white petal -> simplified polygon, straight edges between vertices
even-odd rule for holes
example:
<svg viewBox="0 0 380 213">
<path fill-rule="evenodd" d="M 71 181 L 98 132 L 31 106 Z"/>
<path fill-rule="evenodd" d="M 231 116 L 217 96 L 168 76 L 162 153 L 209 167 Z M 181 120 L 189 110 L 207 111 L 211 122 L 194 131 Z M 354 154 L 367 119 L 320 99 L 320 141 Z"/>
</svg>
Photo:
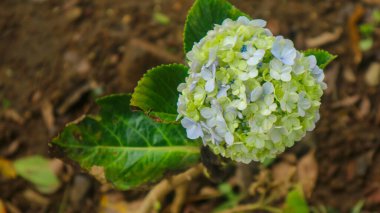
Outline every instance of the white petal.
<svg viewBox="0 0 380 213">
<path fill-rule="evenodd" d="M 262 87 L 263 87 L 263 93 L 264 95 L 271 94 L 274 92 L 274 87 L 272 83 L 270 82 L 265 82 Z"/>
<path fill-rule="evenodd" d="M 259 19 L 255 19 L 251 21 L 250 20 L 250 25 L 263 28 L 264 27 L 266 26 L 267 22 L 265 20 Z"/>
<path fill-rule="evenodd" d="M 266 97 L 265 95 L 264 101 L 267 106 L 270 106 L 274 101 L 274 96 L 272 95 L 267 95 Z"/>
<path fill-rule="evenodd" d="M 281 78 L 281 75 L 275 70 L 270 70 L 270 75 L 273 79 L 278 80 L 282 79 Z"/>
<path fill-rule="evenodd" d="M 207 68 L 204 66 L 203 66 L 201 70 L 201 73 L 200 73 L 203 79 L 205 80 L 209 80 L 213 78 L 212 72 Z"/>
<path fill-rule="evenodd" d="M 242 24 L 247 25 L 251 22 L 250 21 L 247 17 L 243 16 L 240 16 L 237 20 L 237 22 L 241 23 Z"/>
<path fill-rule="evenodd" d="M 281 80 L 287 82 L 291 80 L 291 74 L 289 73 L 284 73 L 282 74 L 281 75 Z"/>
<path fill-rule="evenodd" d="M 229 48 L 233 48 L 235 45 L 237 40 L 237 36 L 229 36 L 225 38 L 223 42 L 223 46 Z"/>
<path fill-rule="evenodd" d="M 265 28 L 264 31 L 267 36 L 273 36 L 273 34 L 269 29 Z"/>
<path fill-rule="evenodd" d="M 242 58 L 247 60 L 248 59 L 250 58 L 250 53 L 249 55 L 248 51 L 244 51 L 246 52 L 241 53 Z"/>
<path fill-rule="evenodd" d="M 237 109 L 242 110 L 246 109 L 247 105 L 248 104 L 244 101 L 237 101 L 237 107 L 236 105 Z"/>
<path fill-rule="evenodd" d="M 270 69 L 273 70 L 271 69 L 276 70 L 281 70 L 282 66 L 282 62 L 280 60 L 276 59 L 272 59 L 270 62 Z"/>
<path fill-rule="evenodd" d="M 261 60 L 265 54 L 265 50 L 261 49 L 258 49 L 254 54 L 255 57 L 259 58 L 259 60 Z"/>
<path fill-rule="evenodd" d="M 239 79 L 243 81 L 244 81 L 248 80 L 249 76 L 247 73 L 243 72 L 239 74 Z"/>
<path fill-rule="evenodd" d="M 249 70 L 250 68 L 249 73 L 250 74 L 248 74 L 250 78 L 254 78 L 258 76 L 258 70 L 256 68 L 250 67 Z"/>
<path fill-rule="evenodd" d="M 255 140 L 255 143 L 256 147 L 260 149 L 264 147 L 265 143 L 265 141 L 259 138 Z"/>
<path fill-rule="evenodd" d="M 250 97 L 250 101 L 253 102 L 254 102 L 260 98 L 263 93 L 263 88 L 259 86 L 260 87 L 257 87 L 251 92 Z"/>
<path fill-rule="evenodd" d="M 258 63 L 258 59 L 254 57 L 250 57 L 247 61 L 247 64 L 251 66 L 259 64 Z"/>
<path fill-rule="evenodd" d="M 234 141 L 234 136 L 229 132 L 228 131 L 225 135 L 225 140 L 228 145 L 232 145 Z"/>
<path fill-rule="evenodd" d="M 276 129 L 275 127 L 271 129 L 270 134 L 271 140 L 275 143 L 279 142 L 281 139 L 282 134 L 281 133 L 281 129 L 277 128 Z"/>
<path fill-rule="evenodd" d="M 304 109 L 301 109 L 303 108 L 299 106 L 298 109 L 298 114 L 302 117 L 306 116 L 305 115 L 305 113 Z"/>
<path fill-rule="evenodd" d="M 207 92 L 212 92 L 214 90 L 215 86 L 215 81 L 216 80 L 213 79 L 209 80 L 206 82 L 205 89 Z"/>
<path fill-rule="evenodd" d="M 271 114 L 271 111 L 268 109 L 262 109 L 260 112 L 262 115 L 267 116 Z"/>
<path fill-rule="evenodd" d="M 222 24 L 223 26 L 227 26 L 231 25 L 234 21 L 229 18 L 228 18 L 224 20 Z"/>
<path fill-rule="evenodd" d="M 227 96 L 227 92 L 230 88 L 230 87 L 228 84 L 227 86 L 223 85 L 219 88 L 219 90 L 217 94 L 217 98 L 225 97 Z"/>
<path fill-rule="evenodd" d="M 205 65 L 208 67 L 213 63 L 215 62 L 216 58 L 217 49 L 216 47 L 211 49 L 210 50 L 209 55 L 209 59 L 207 64 Z"/>
<path fill-rule="evenodd" d="M 205 118 L 208 119 L 214 116 L 215 116 L 216 113 L 214 109 L 207 107 L 203 108 L 200 110 L 201 115 Z"/>
<path fill-rule="evenodd" d="M 216 126 L 217 124 L 217 120 L 214 118 L 216 117 L 212 118 L 206 121 L 207 126 L 210 128 L 212 128 Z"/>
</svg>

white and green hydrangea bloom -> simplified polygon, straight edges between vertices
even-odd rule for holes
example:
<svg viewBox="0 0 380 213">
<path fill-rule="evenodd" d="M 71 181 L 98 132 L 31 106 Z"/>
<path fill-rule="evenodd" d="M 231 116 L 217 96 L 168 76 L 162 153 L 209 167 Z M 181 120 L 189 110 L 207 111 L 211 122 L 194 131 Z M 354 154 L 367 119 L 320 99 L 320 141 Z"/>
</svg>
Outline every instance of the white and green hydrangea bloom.
<svg viewBox="0 0 380 213">
<path fill-rule="evenodd" d="M 272 158 L 301 139 L 307 131 L 313 130 L 319 118 L 319 112 L 320 100 L 326 85 L 323 81 L 324 77 L 323 70 L 318 67 L 315 56 L 306 56 L 294 48 L 293 42 L 280 36 L 274 37 L 269 29 L 265 28 L 266 22 L 262 20 L 250 20 L 245 17 L 240 17 L 235 21 L 227 19 L 220 25 L 215 25 L 214 29 L 209 31 L 204 38 L 193 46 L 192 50 L 186 54 L 190 69 L 186 82 L 177 87 L 181 93 L 178 103 L 178 111 L 182 125 L 187 131 L 188 139 L 200 139 L 215 153 L 234 160 L 247 163 L 251 161 L 263 161 L 268 158 Z"/>
</svg>

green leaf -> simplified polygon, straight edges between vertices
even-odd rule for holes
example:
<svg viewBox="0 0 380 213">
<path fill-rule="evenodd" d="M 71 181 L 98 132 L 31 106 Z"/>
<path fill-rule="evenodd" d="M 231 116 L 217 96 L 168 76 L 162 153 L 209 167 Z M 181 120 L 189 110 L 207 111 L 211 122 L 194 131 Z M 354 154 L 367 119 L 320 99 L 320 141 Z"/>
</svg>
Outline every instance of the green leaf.
<svg viewBox="0 0 380 213">
<path fill-rule="evenodd" d="M 189 12 L 186 20 L 184 32 L 184 48 L 185 52 L 189 52 L 192 48 L 195 42 L 198 42 L 206 35 L 208 31 L 213 29 L 215 24 L 221 24 L 225 19 L 229 18 L 235 21 L 238 17 L 243 16 L 250 17 L 244 13 L 240 11 L 227 1 L 225 0 L 196 0 Z"/>
<path fill-rule="evenodd" d="M 234 192 L 230 184 L 226 183 L 223 183 L 218 186 L 218 188 L 219 192 L 224 196 L 226 197 L 226 201 L 225 201 L 221 204 L 215 208 L 213 212 L 220 212 L 231 208 L 236 207 L 242 198 L 242 195 L 240 195 Z"/>
<path fill-rule="evenodd" d="M 170 18 L 166 15 L 162 13 L 157 11 L 158 12 L 154 12 L 153 17 L 154 21 L 155 21 L 160 24 L 164 25 L 168 25 L 170 22 Z"/>
<path fill-rule="evenodd" d="M 37 156 L 32 156 L 19 159 L 14 162 L 14 167 L 18 175 L 27 180 L 31 182 L 40 192 L 45 193 L 52 193 L 56 191 L 60 186 L 60 182 L 52 170 L 49 165 L 49 161 L 41 156 L 35 155 Z"/>
<path fill-rule="evenodd" d="M 141 112 L 132 112 L 130 109 L 130 95 L 121 94 L 108 96 L 97 100 L 97 103 L 102 107 L 98 116 L 87 116 L 79 122 L 69 124 L 59 136 L 53 140 L 53 151 L 57 149 L 63 151 L 64 155 L 79 163 L 81 167 L 85 169 L 102 181 L 106 181 L 110 182 L 117 188 L 124 190 L 150 183 L 157 181 L 170 171 L 183 170 L 197 163 L 200 157 L 198 144 L 190 142 L 186 137 L 185 129 L 178 125 L 156 123 Z"/>
<path fill-rule="evenodd" d="M 304 51 L 304 53 L 305 56 L 313 55 L 316 57 L 317 61 L 317 65 L 322 69 L 323 69 L 338 56 L 334 55 L 333 55 L 328 52 L 324 50 L 316 49 L 311 49 Z"/>
<path fill-rule="evenodd" d="M 298 186 L 296 186 L 293 190 L 289 192 L 286 198 L 285 204 L 284 213 L 307 213 L 309 212 L 309 208 L 307 203 L 304 197 L 302 189 L 300 185 Z"/>
<path fill-rule="evenodd" d="M 180 83 L 184 82 L 187 75 L 188 67 L 178 64 L 173 64 L 169 65 L 162 65 L 152 69 L 147 72 L 139 82 L 132 96 L 131 102 L 131 106 L 135 106 L 141 109 L 150 116 L 158 118 L 159 121 L 166 122 L 175 122 L 177 115 L 177 103 L 179 95 L 177 88 Z"/>
<path fill-rule="evenodd" d="M 351 210 L 351 213 L 361 213 L 362 211 L 363 205 L 364 207 L 365 202 L 364 200 L 360 200 L 360 202 L 359 200 Z"/>
</svg>

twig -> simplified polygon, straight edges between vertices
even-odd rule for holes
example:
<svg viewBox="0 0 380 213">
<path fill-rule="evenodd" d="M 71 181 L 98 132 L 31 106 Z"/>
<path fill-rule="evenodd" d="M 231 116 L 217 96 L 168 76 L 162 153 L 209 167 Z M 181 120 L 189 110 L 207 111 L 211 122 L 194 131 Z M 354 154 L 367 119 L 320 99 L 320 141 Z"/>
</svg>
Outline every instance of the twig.
<svg viewBox="0 0 380 213">
<path fill-rule="evenodd" d="M 61 106 L 57 110 L 60 115 L 61 115 L 67 112 L 70 107 L 71 107 L 80 100 L 81 97 L 86 93 L 98 87 L 97 83 L 95 81 L 91 81 L 82 86 L 73 93 L 69 98 L 65 100 Z"/>
<path fill-rule="evenodd" d="M 181 209 L 184 203 L 185 199 L 186 195 L 185 197 L 188 188 L 188 184 L 183 184 L 179 186 L 175 189 L 175 196 L 173 201 L 170 207 L 170 212 L 173 213 L 177 213 L 181 212 Z"/>
<path fill-rule="evenodd" d="M 201 174 L 203 169 L 203 168 L 202 164 L 200 164 L 196 166 L 191 168 L 183 173 L 176 175 L 169 179 L 165 179 L 163 180 L 154 187 L 148 194 L 145 198 L 138 212 L 139 213 L 150 213 L 152 208 L 156 202 L 160 202 L 166 195 L 177 187 L 185 183 L 190 181 Z"/>
<path fill-rule="evenodd" d="M 47 128 L 50 134 L 53 134 L 55 130 L 55 119 L 53 111 L 53 106 L 51 102 L 50 101 L 45 99 L 42 103 L 41 108 L 41 112 L 43 120 L 44 121 Z"/>
<path fill-rule="evenodd" d="M 330 43 L 331 43 L 339 39 L 339 38 L 342 34 L 343 30 L 341 27 L 337 27 L 333 32 L 326 32 L 316 37 L 310 38 L 306 40 L 306 46 L 310 48 L 317 47 Z"/>
<path fill-rule="evenodd" d="M 175 62 L 180 63 L 183 61 L 181 58 L 174 54 L 168 51 L 163 48 L 156 45 L 147 41 L 140 39 L 135 38 L 130 40 L 130 45 L 142 49 L 151 54 L 157 57 L 166 62 L 171 63 Z"/>
<path fill-rule="evenodd" d="M 242 205 L 234 207 L 234 208 L 220 212 L 221 213 L 227 213 L 244 212 L 256 210 L 265 210 L 269 212 L 276 213 L 280 213 L 282 212 L 280 209 L 273 207 L 261 204 L 262 203 L 256 203 L 254 204 Z"/>
<path fill-rule="evenodd" d="M 371 5 L 380 5 L 380 0 L 363 0 L 364 3 Z"/>
<path fill-rule="evenodd" d="M 360 38 L 360 34 L 357 26 L 360 19 L 361 19 L 365 12 L 365 10 L 363 6 L 359 4 L 357 4 L 352 14 L 349 18 L 347 26 L 348 26 L 349 35 L 352 53 L 353 53 L 354 61 L 355 65 L 360 63 L 362 59 L 362 53 L 359 46 Z"/>
</svg>

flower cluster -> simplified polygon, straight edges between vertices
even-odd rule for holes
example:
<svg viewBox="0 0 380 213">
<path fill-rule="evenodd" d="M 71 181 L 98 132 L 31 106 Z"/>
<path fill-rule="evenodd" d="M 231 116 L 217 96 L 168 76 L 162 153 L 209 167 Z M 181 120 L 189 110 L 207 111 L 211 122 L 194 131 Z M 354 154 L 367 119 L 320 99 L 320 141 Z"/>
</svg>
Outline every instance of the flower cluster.
<svg viewBox="0 0 380 213">
<path fill-rule="evenodd" d="M 277 154 L 282 152 L 304 136 L 306 132 L 312 130 L 319 118 L 320 99 L 326 86 L 323 71 L 318 67 L 314 56 L 306 56 L 294 48 L 293 42 L 280 36 L 274 37 L 269 29 L 265 28 L 266 22 L 262 20 L 250 20 L 245 17 L 240 17 L 235 21 L 227 19 L 220 25 L 216 25 L 200 42 L 195 44 L 187 56 L 190 69 L 186 82 L 179 85 L 178 89 L 181 93 L 178 102 L 178 111 L 183 127 L 186 128 L 188 138 L 193 139 L 201 138 L 204 144 L 209 146 L 213 152 L 240 162 L 263 161 L 268 158 L 273 158 Z"/>
</svg>

